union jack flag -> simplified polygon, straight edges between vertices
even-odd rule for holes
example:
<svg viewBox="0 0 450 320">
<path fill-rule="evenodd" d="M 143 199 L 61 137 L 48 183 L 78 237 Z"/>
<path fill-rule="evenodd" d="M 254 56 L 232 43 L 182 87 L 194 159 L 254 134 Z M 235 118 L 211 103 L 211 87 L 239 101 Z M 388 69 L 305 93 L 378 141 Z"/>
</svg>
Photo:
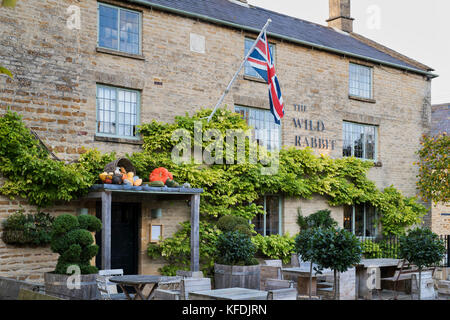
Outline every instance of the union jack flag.
<svg viewBox="0 0 450 320">
<path fill-rule="evenodd" d="M 272 55 L 269 48 L 269 44 L 267 40 L 266 31 L 264 30 L 254 49 L 249 56 L 247 60 L 249 63 L 255 70 L 269 85 L 269 97 L 271 113 L 273 114 L 276 123 L 279 124 L 284 115 L 284 104 L 278 79 L 274 67 Z"/>
</svg>

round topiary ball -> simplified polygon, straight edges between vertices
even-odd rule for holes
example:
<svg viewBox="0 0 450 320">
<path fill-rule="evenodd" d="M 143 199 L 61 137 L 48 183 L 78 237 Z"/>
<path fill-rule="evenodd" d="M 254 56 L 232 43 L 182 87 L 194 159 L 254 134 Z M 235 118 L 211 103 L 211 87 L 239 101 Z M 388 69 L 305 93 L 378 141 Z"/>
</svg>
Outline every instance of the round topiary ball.
<svg viewBox="0 0 450 320">
<path fill-rule="evenodd" d="M 97 232 L 101 231 L 102 225 L 102 224 L 101 220 L 96 217 L 92 215 L 89 215 L 86 214 L 78 216 L 78 221 L 81 229 L 85 229 L 91 232 Z"/>
<path fill-rule="evenodd" d="M 77 218 L 75 216 L 67 214 L 66 214 L 56 217 L 52 225 L 53 233 L 58 235 L 59 234 L 63 234 L 75 229 L 79 228 L 79 222 Z"/>
</svg>

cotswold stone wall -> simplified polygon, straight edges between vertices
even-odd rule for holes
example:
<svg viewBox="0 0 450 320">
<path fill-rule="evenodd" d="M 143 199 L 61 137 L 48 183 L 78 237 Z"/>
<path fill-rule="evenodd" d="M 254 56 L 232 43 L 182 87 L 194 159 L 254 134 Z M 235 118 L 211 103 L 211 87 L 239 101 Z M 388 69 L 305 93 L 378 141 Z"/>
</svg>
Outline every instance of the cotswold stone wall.
<svg viewBox="0 0 450 320">
<path fill-rule="evenodd" d="M 31 0 L 19 1 L 15 9 L 0 8 L 0 63 L 14 72 L 14 79 L 0 76 L 0 115 L 8 108 L 21 114 L 29 127 L 36 131 L 47 146 L 62 160 L 75 160 L 84 148 L 97 148 L 104 152 L 115 151 L 120 155 L 139 150 L 140 145 L 129 141 L 101 141 L 96 135 L 96 84 L 103 84 L 141 90 L 141 122 L 155 120 L 172 122 L 175 115 L 191 114 L 201 108 L 214 106 L 244 56 L 244 37 L 257 35 L 129 4 L 123 1 L 104 1 L 141 11 L 143 20 L 143 48 L 141 57 L 130 57 L 102 52 L 97 49 L 97 1 L 91 0 L 80 1 L 68 0 L 53 1 Z M 383 166 L 372 169 L 369 174 L 380 188 L 394 185 L 407 195 L 414 195 L 417 169 L 413 164 L 420 136 L 429 130 L 429 102 L 430 83 L 421 76 L 386 67 L 346 58 L 270 38 L 275 45 L 276 67 L 286 107 L 286 113 L 282 123 L 282 145 L 293 146 L 297 136 L 311 140 L 317 154 L 323 153 L 335 157 L 342 157 L 342 124 L 343 120 L 378 125 L 378 160 Z M 26 249 L 9 247 L 0 242 L 0 275 L 23 277 L 38 275 L 54 266 L 55 260 L 48 249 Z M 238 105 L 269 109 L 267 84 L 247 79 L 241 74 L 223 103 L 229 108 Z M 368 102 L 348 99 L 348 70 L 350 61 L 373 66 L 374 82 L 374 101 Z M 283 206 L 283 229 L 293 234 L 297 231 L 295 221 L 298 205 L 306 215 L 327 206 L 324 200 L 316 198 L 311 201 L 285 200 Z M 164 232 L 166 236 L 175 231 L 178 223 L 187 219 L 185 208 L 165 204 L 174 220 L 166 220 Z M 80 30 L 67 28 L 67 9 L 71 4 L 80 7 L 81 26 Z M 0 196 L 0 214 L 2 218 L 17 210 L 21 204 L 30 210 L 25 201 L 12 201 Z M 153 270 L 145 255 L 147 222 L 143 213 L 140 261 L 141 270 Z M 294 119 L 323 121 L 324 131 L 295 128 Z M 189 50 L 191 33 L 205 37 L 205 54 Z M 80 204 L 74 203 L 50 211 L 56 215 L 62 212 L 74 212 Z M 332 208 L 335 217 L 342 226 L 342 208 Z"/>
</svg>

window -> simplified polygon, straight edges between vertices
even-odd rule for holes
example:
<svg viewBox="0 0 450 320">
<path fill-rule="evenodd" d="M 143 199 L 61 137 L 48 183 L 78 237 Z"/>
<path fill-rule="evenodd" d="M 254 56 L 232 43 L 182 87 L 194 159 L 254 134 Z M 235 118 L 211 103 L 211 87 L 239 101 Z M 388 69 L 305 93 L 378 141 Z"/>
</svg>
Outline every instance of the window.
<svg viewBox="0 0 450 320">
<path fill-rule="evenodd" d="M 372 94 L 372 68 L 370 67 L 360 65 L 356 64 L 350 63 L 349 70 L 349 95 L 352 96 L 364 98 L 368 99 L 372 99 L 373 95 Z"/>
<path fill-rule="evenodd" d="M 253 77 L 259 79 L 263 79 L 251 65 L 247 62 L 246 61 L 244 68 L 244 75 L 247 76 Z M 245 40 L 245 49 L 244 56 L 246 56 L 251 48 L 253 44 L 255 41 L 255 39 L 251 39 L 247 38 Z M 274 45 L 273 45 L 269 43 L 269 49 L 274 61 L 275 61 L 275 54 Z"/>
<path fill-rule="evenodd" d="M 265 214 L 259 214 L 251 221 L 255 226 L 255 231 L 262 235 L 267 236 L 272 235 L 281 234 L 281 198 L 278 196 L 265 196 L 256 201 L 256 204 L 264 207 Z"/>
<path fill-rule="evenodd" d="M 376 224 L 377 214 L 375 208 L 369 205 L 361 204 L 362 205 L 350 206 L 344 206 L 344 229 L 351 232 L 359 237 L 377 237 L 377 228 Z"/>
<path fill-rule="evenodd" d="M 141 13 L 105 4 L 98 3 L 98 46 L 104 48 L 115 50 L 131 54 L 141 54 Z"/>
<path fill-rule="evenodd" d="M 139 123 L 139 115 L 140 95 L 139 91 L 125 89 L 100 85 L 97 85 L 97 134 L 106 136 L 132 138 L 137 138 L 136 127 Z"/>
<path fill-rule="evenodd" d="M 353 157 L 369 160 L 376 160 L 377 142 L 377 127 L 372 125 L 365 125 L 354 123 L 348 122 L 344 122 L 343 125 L 343 156 L 348 157 L 355 156 Z"/>
<path fill-rule="evenodd" d="M 246 107 L 239 106 L 235 106 L 235 112 L 240 114 L 246 121 L 248 125 L 254 129 L 254 138 L 258 143 L 260 145 L 264 146 L 268 151 L 275 150 L 279 150 L 281 147 L 281 125 L 276 124 L 273 117 L 272 113 L 268 110 Z"/>
</svg>

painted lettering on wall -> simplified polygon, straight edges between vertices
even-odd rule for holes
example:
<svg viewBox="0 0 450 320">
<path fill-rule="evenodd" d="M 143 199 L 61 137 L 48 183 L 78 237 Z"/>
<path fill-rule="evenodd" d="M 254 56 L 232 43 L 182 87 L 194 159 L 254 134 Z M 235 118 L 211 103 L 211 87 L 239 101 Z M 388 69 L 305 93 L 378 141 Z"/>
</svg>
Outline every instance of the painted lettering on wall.
<svg viewBox="0 0 450 320">
<path fill-rule="evenodd" d="M 326 129 L 325 123 L 320 119 L 312 119 L 308 117 L 302 117 L 294 117 L 293 120 L 294 124 L 294 128 L 300 131 L 308 131 L 295 136 L 295 146 L 302 147 L 309 147 L 315 149 L 330 150 L 334 150 L 336 146 L 336 140 L 334 140 L 327 138 L 315 136 L 311 136 L 311 133 L 315 132 L 318 133 L 324 133 Z M 309 110 L 309 106 L 302 104 L 294 104 L 294 111 L 303 115 Z"/>
</svg>

